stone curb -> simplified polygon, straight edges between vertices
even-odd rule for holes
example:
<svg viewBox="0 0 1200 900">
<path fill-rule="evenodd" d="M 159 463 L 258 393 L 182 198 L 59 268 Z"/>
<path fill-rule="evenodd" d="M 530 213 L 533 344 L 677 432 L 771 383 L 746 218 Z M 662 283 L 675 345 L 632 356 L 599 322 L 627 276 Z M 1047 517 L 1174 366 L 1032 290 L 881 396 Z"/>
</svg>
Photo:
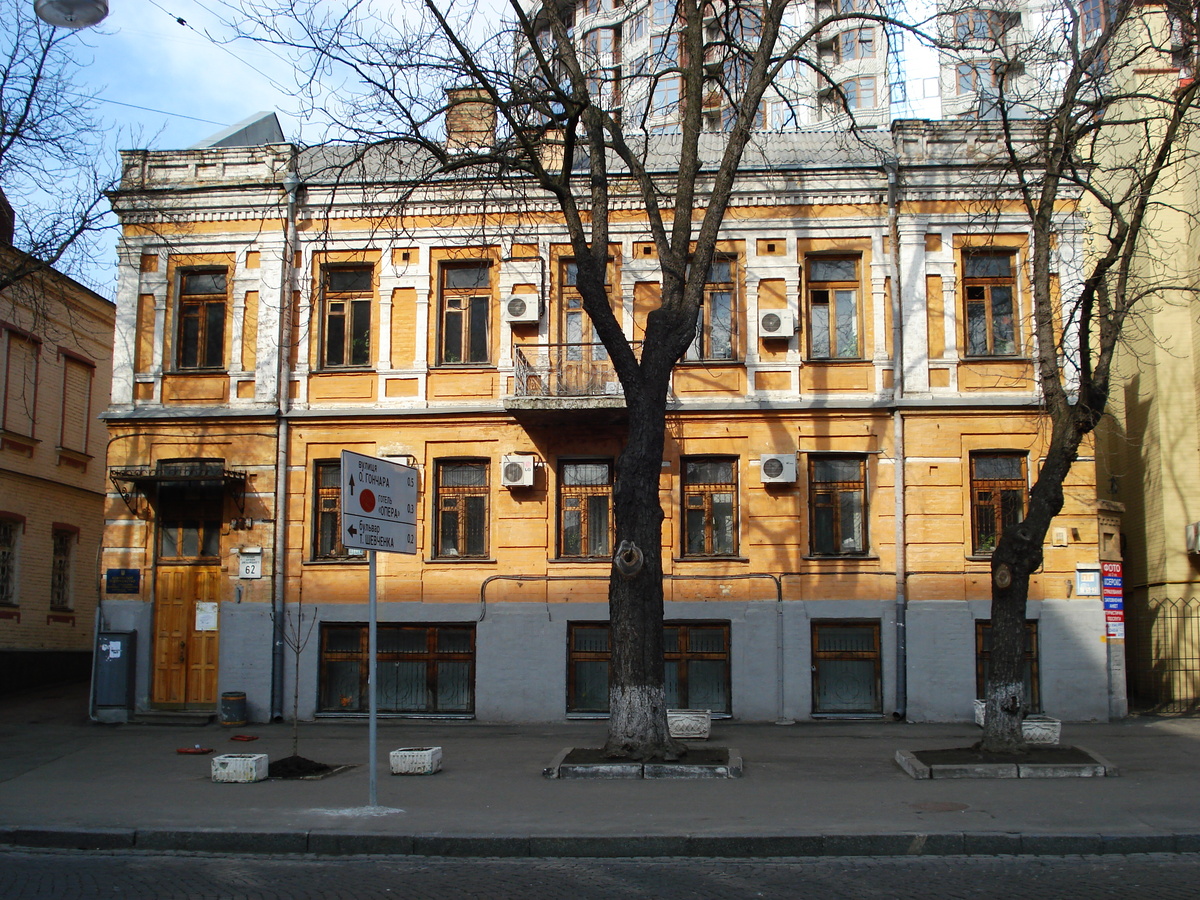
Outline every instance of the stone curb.
<svg viewBox="0 0 1200 900">
<path fill-rule="evenodd" d="M 137 829 L 0 827 L 0 846 L 8 849 L 131 850 L 200 852 L 218 854 L 249 854 L 382 855 L 475 858 L 534 858 L 693 857 L 750 858 L 874 856 L 1119 855 L 1141 853 L 1200 853 L 1200 833 L 1115 834 L 1091 833 L 1049 833 L 1043 834 L 942 832 L 926 833 L 747 835 L 500 836 L 496 835 L 401 835 L 322 831 L 256 832 L 216 829 Z"/>
</svg>

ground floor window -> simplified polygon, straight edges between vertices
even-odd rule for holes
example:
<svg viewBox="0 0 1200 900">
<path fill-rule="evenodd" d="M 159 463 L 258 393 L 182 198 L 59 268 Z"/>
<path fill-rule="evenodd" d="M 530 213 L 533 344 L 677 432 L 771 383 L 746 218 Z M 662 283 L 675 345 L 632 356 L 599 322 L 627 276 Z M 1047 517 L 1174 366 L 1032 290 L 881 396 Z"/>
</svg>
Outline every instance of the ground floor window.
<svg viewBox="0 0 1200 900">
<path fill-rule="evenodd" d="M 1024 704 L 1027 713 L 1041 713 L 1038 667 L 1038 639 L 1037 622 L 1029 619 L 1025 624 L 1024 669 Z M 985 699 L 985 692 L 990 670 L 990 663 L 993 644 L 992 624 L 990 620 L 976 620 L 976 699 Z"/>
<path fill-rule="evenodd" d="M 812 628 L 813 715 L 861 714 L 882 714 L 882 696 L 880 627 L 878 622 L 814 621 Z"/>
<path fill-rule="evenodd" d="M 730 676 L 730 627 L 728 622 L 705 622 L 669 622 L 664 624 L 664 678 L 667 707 L 672 708 L 708 709 L 715 713 L 731 713 Z M 573 623 L 568 626 L 568 713 L 605 713 L 609 712 L 610 630 L 607 622 Z"/>
<path fill-rule="evenodd" d="M 471 714 L 474 710 L 475 630 L 472 625 L 444 624 L 397 625 L 380 624 L 377 631 L 378 711 L 391 713 Z M 369 712 L 368 677 L 368 627 L 357 623 L 326 623 L 321 628 L 319 708 L 324 712 Z"/>
</svg>

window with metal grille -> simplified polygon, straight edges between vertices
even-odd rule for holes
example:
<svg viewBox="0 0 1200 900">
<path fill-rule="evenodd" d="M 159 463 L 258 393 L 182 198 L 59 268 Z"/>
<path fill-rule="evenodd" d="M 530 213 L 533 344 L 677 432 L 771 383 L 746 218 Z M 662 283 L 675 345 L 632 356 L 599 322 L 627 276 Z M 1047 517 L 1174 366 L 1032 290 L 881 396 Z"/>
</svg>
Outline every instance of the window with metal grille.
<svg viewBox="0 0 1200 900">
<path fill-rule="evenodd" d="M 809 459 L 809 496 L 811 523 L 811 550 L 814 555 L 840 556 L 865 554 L 868 549 L 866 530 L 867 505 L 866 498 L 866 463 L 863 457 L 814 456 Z"/>
<path fill-rule="evenodd" d="M 365 366 L 370 364 L 371 342 L 371 314 L 373 302 L 373 269 L 369 266 L 330 266 L 322 270 L 322 286 L 324 315 L 321 365 L 331 368 Z"/>
<path fill-rule="evenodd" d="M 488 460 L 439 460 L 436 464 L 435 505 L 436 510 L 435 553 L 436 558 L 485 558 L 488 552 Z"/>
<path fill-rule="evenodd" d="M 442 313 L 441 324 L 440 363 L 445 364 L 477 364 L 490 362 L 490 322 L 492 303 L 490 280 L 490 265 L 486 262 L 444 264 L 440 271 Z"/>
<path fill-rule="evenodd" d="M 180 290 L 177 364 L 179 369 L 219 369 L 225 365 L 224 347 L 227 298 L 227 272 L 223 269 L 185 272 L 180 276 Z"/>
<path fill-rule="evenodd" d="M 973 453 L 970 458 L 971 475 L 972 551 L 973 555 L 991 555 L 1004 529 L 1023 521 L 1027 499 L 1026 458 L 1024 454 L 1006 453 Z"/>
<path fill-rule="evenodd" d="M 7 606 L 17 605 L 17 569 L 19 540 L 23 525 L 22 521 L 12 518 L 0 518 L 0 605 Z"/>
<path fill-rule="evenodd" d="M 330 559 L 335 560 L 365 557 L 365 551 L 357 548 L 345 548 L 342 542 L 341 521 L 341 461 L 316 461 L 314 468 L 314 523 L 312 556 L 314 560 Z"/>
<path fill-rule="evenodd" d="M 474 713 L 475 629 L 473 625 L 453 624 L 387 625 L 377 625 L 377 709 L 386 713 L 469 715 Z M 369 711 L 369 638 L 367 626 L 359 623 L 324 623 L 321 630 L 319 709 L 324 712 L 364 713 Z"/>
<path fill-rule="evenodd" d="M 813 672 L 813 715 L 857 714 L 862 715 L 877 715 L 882 713 L 882 696 L 880 630 L 878 622 L 828 621 L 814 621 L 812 626 Z"/>
<path fill-rule="evenodd" d="M 1041 713 L 1038 665 L 1038 629 L 1036 620 L 1026 620 L 1024 632 L 1024 703 L 1026 713 Z M 989 676 L 993 641 L 992 624 L 990 620 L 976 620 L 976 699 L 985 699 L 987 682 Z"/>
<path fill-rule="evenodd" d="M 72 581 L 72 560 L 74 546 L 78 539 L 78 533 L 72 530 L 57 528 L 52 531 L 52 560 L 50 605 L 52 609 L 69 610 L 73 608 Z"/>
<path fill-rule="evenodd" d="M 577 460 L 560 462 L 559 483 L 559 557 L 609 558 L 612 554 L 613 515 L 612 508 L 613 468 L 611 460 Z"/>
<path fill-rule="evenodd" d="M 807 259 L 808 292 L 810 323 L 810 352 L 813 359 L 855 359 L 861 357 L 859 338 L 859 259 L 855 257 L 836 257 L 812 256 Z"/>
<path fill-rule="evenodd" d="M 730 627 L 728 622 L 664 622 L 664 683 L 667 707 L 673 708 L 708 709 L 715 713 L 727 714 L 731 713 Z M 609 713 L 609 688 L 611 649 L 610 625 L 606 622 L 568 624 L 568 668 L 567 713 Z"/>
<path fill-rule="evenodd" d="M 703 302 L 698 313 L 695 337 L 685 354 L 685 359 L 694 361 L 707 360 L 717 361 L 734 359 L 736 338 L 735 279 L 735 263 L 733 259 L 720 257 L 713 260 L 706 277 Z"/>
<path fill-rule="evenodd" d="M 1006 252 L 972 252 L 963 255 L 963 266 L 965 301 L 966 353 L 973 356 L 1010 356 L 1018 353 L 1015 326 L 1015 289 L 1014 254 Z"/>
<path fill-rule="evenodd" d="M 683 496 L 684 556 L 727 556 L 737 553 L 737 503 L 736 458 L 705 457 L 683 458 Z"/>
</svg>

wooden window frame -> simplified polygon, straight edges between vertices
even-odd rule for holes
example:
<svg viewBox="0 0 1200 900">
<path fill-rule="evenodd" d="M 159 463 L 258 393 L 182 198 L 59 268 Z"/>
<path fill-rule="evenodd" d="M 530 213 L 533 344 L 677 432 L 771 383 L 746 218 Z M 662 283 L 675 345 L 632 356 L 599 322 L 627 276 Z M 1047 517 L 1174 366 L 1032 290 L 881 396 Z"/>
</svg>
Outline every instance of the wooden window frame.
<svg viewBox="0 0 1200 900">
<path fill-rule="evenodd" d="M 37 404 L 39 389 L 42 341 L 37 336 L 19 329 L 0 325 L 0 333 L 5 334 L 4 363 L 3 394 L 0 398 L 0 429 L 7 433 L 32 439 L 36 437 L 38 421 Z M 12 349 L 14 342 L 29 346 L 32 367 L 31 378 L 26 380 L 24 372 L 20 373 L 22 388 L 18 395 L 13 393 L 14 379 L 13 364 L 15 357 Z M 10 402 L 16 399 L 25 403 L 29 427 L 28 432 L 16 426 L 15 417 L 10 409 Z"/>
<path fill-rule="evenodd" d="M 445 366 L 478 367 L 493 365 L 492 339 L 494 310 L 495 306 L 491 262 L 485 259 L 442 262 L 438 275 L 439 297 L 439 316 L 438 365 Z M 453 287 L 449 285 L 451 272 L 475 269 L 487 274 L 486 284 L 467 287 Z M 457 332 L 456 347 L 449 346 Z M 457 325 L 451 327 L 452 319 L 458 320 Z M 482 340 L 477 333 L 481 328 L 483 332 Z"/>
<path fill-rule="evenodd" d="M 612 556 L 615 532 L 613 503 L 614 465 L 611 459 L 581 459 L 560 459 L 558 483 L 558 557 L 564 559 L 608 559 Z M 588 553 L 592 543 L 593 518 L 587 505 L 589 498 L 603 496 L 607 499 L 607 513 L 605 525 L 605 547 L 601 553 Z M 607 469 L 607 482 L 602 485 L 568 485 L 566 474 L 567 468 L 575 465 L 604 465 Z M 576 500 L 579 504 L 580 522 L 579 553 L 571 553 L 567 551 L 565 522 L 569 500 Z"/>
<path fill-rule="evenodd" d="M 836 558 L 867 556 L 870 550 L 869 533 L 869 500 L 867 488 L 867 459 L 865 455 L 851 454 L 814 454 L 809 456 L 810 551 L 813 556 Z M 841 494 L 857 492 L 860 498 L 860 525 L 858 539 L 860 548 L 851 550 L 822 550 L 817 547 L 817 518 L 821 510 L 830 509 L 833 535 L 837 544 L 844 545 Z M 859 469 L 859 478 L 852 480 L 818 479 L 818 470 L 823 462 L 856 463 Z M 824 494 L 834 494 L 826 501 Z"/>
<path fill-rule="evenodd" d="M 476 628 L 473 624 L 455 623 L 381 623 L 376 627 L 381 631 L 425 631 L 426 650 L 419 654 L 383 651 L 377 651 L 377 662 L 385 664 L 401 660 L 423 660 L 426 664 L 426 696 L 434 699 L 433 707 L 417 708 L 391 708 L 380 710 L 390 715 L 434 716 L 450 718 L 469 718 L 475 715 L 477 658 L 476 647 Z M 317 703 L 319 713 L 334 713 L 361 714 L 367 712 L 369 667 L 368 644 L 368 625 L 355 622 L 321 622 L 319 663 L 319 681 Z M 443 709 L 438 706 L 439 697 L 437 667 L 438 662 L 470 662 L 470 698 L 468 709 Z M 328 679 L 326 667 L 327 662 L 357 662 L 359 666 L 359 707 L 327 703 Z M 358 648 L 352 651 L 343 650 L 329 651 L 327 647 L 330 634 L 336 629 L 356 629 L 360 630 Z M 465 651 L 439 649 L 438 639 L 441 632 L 447 630 L 469 633 L 469 649 Z"/>
<path fill-rule="evenodd" d="M 470 458 L 447 458 L 435 460 L 433 535 L 434 558 L 442 561 L 463 559 L 468 560 L 488 558 L 490 539 L 490 461 L 486 459 Z M 483 502 L 481 530 L 483 546 L 478 552 L 470 553 L 458 549 L 467 546 L 470 529 L 470 508 L 462 501 L 474 497 L 482 498 Z M 482 484 L 458 486 L 443 485 L 444 475 L 451 466 L 465 466 L 479 469 L 482 473 Z M 458 516 L 455 531 L 456 548 L 450 553 L 443 545 L 443 513 L 452 512 Z M 447 505 L 448 500 L 454 505 Z"/>
<path fill-rule="evenodd" d="M 811 359 L 823 361 L 863 360 L 862 313 L 862 254 L 811 254 L 806 257 L 804 267 L 808 310 L 809 354 Z M 828 262 L 853 262 L 856 277 L 852 280 L 816 279 L 813 275 L 813 267 Z M 851 302 L 853 307 L 849 318 L 853 326 L 852 340 L 853 344 L 852 352 L 845 352 L 841 342 L 843 331 L 838 306 L 840 301 L 839 292 L 852 292 Z M 816 310 L 825 308 L 826 348 L 817 348 L 818 331 Z"/>
<path fill-rule="evenodd" d="M 310 560 L 314 562 L 329 562 L 366 561 L 366 551 L 358 548 L 346 548 L 342 542 L 341 509 L 341 466 L 340 459 L 315 460 L 313 464 L 313 522 L 311 552 Z M 332 532 L 327 530 L 332 524 Z"/>
<path fill-rule="evenodd" d="M 962 254 L 963 286 L 963 344 L 964 356 L 972 358 L 1010 358 L 1019 356 L 1021 344 L 1019 330 L 1017 278 L 1019 260 L 1016 251 L 990 247 L 967 251 Z M 973 261 L 987 258 L 1008 260 L 1008 274 L 1004 276 L 985 276 L 968 274 Z M 973 321 L 981 321 L 985 347 L 974 346 Z M 1006 318 L 1002 304 L 997 312 L 997 291 L 1007 289 L 1009 310 Z M 996 348 L 1006 340 L 1011 344 L 1011 349 Z M 1008 332 L 1007 338 L 1003 335 L 1006 327 Z"/>
<path fill-rule="evenodd" d="M 182 269 L 178 275 L 179 296 L 176 335 L 176 370 L 183 372 L 217 372 L 227 370 L 226 347 L 230 283 L 228 267 L 198 267 Z M 188 280 L 193 277 L 218 274 L 223 278 L 223 293 L 205 291 L 188 292 Z M 220 340 L 214 343 L 211 331 L 214 324 L 212 313 L 219 308 Z M 187 332 L 188 324 L 195 322 L 194 348 Z M 213 350 L 219 346 L 219 359 L 213 359 Z M 195 356 L 193 361 L 190 356 L 193 352 Z"/>
<path fill-rule="evenodd" d="M 0 542 L 0 570 L 0 607 L 12 608 L 19 606 L 19 584 L 21 539 L 25 529 L 26 518 L 19 515 L 0 512 Z M 10 538 L 5 541 L 4 532 L 9 532 Z"/>
<path fill-rule="evenodd" d="M 695 337 L 680 362 L 689 363 L 729 363 L 739 361 L 738 323 L 739 313 L 738 293 L 737 288 L 739 277 L 736 256 L 717 253 L 706 276 L 703 301 L 698 313 Z M 723 294 L 727 295 L 726 308 L 727 322 L 722 324 L 727 333 L 723 339 L 715 321 L 716 297 Z M 726 267 L 726 271 L 722 273 L 718 267 Z M 722 274 L 728 277 L 717 280 Z"/>
<path fill-rule="evenodd" d="M 995 450 L 971 452 L 969 459 L 971 542 L 971 556 L 991 556 L 1006 526 L 1023 520 L 1028 508 L 1029 496 L 1028 473 L 1028 457 L 1024 452 Z M 1020 476 L 1008 478 L 989 478 L 977 475 L 977 465 L 981 460 L 1010 459 L 1018 461 L 1020 465 Z M 1020 518 L 1012 522 L 1005 523 L 1004 491 L 1018 491 L 1021 496 Z M 992 495 L 985 499 L 984 494 Z"/>
<path fill-rule="evenodd" d="M 882 687 L 882 655 L 880 622 L 876 620 L 867 621 L 850 619 L 813 619 L 811 630 L 812 652 L 812 699 L 814 716 L 873 716 L 882 715 L 883 692 Z M 874 662 L 874 694 L 878 701 L 877 706 L 871 709 L 851 710 L 822 710 L 817 707 L 820 696 L 819 683 L 822 661 L 843 661 L 847 660 L 866 660 Z M 871 629 L 874 649 L 867 651 L 835 650 L 820 650 L 820 632 L 823 627 Z"/>
<path fill-rule="evenodd" d="M 50 609 L 56 611 L 69 611 L 73 609 L 73 573 L 75 552 L 74 548 L 79 539 L 79 529 L 67 527 L 53 527 L 51 531 L 52 558 L 50 596 Z"/>
<path fill-rule="evenodd" d="M 735 557 L 738 553 L 739 535 L 738 457 L 722 455 L 681 456 L 681 484 L 682 504 L 681 517 L 682 557 L 695 559 Z M 716 542 L 719 532 L 716 526 L 715 496 L 727 493 L 731 496 L 731 518 L 728 548 L 717 548 Z M 730 480 L 726 482 L 703 482 L 691 480 L 688 475 L 691 464 L 726 463 L 730 466 Z M 703 515 L 704 549 L 689 548 L 689 512 L 701 511 Z"/>
<path fill-rule="evenodd" d="M 156 526 L 156 560 L 173 565 L 187 564 L 214 565 L 221 559 L 220 542 L 224 512 L 225 495 L 223 490 L 215 487 L 186 485 L 172 488 L 160 484 L 158 488 Z M 180 553 L 168 555 L 167 534 L 173 534 L 174 549 L 181 550 L 186 546 L 186 533 L 193 526 L 196 533 L 197 552 L 193 554 Z M 206 553 L 205 549 L 215 549 L 215 553 Z"/>
<path fill-rule="evenodd" d="M 374 301 L 374 267 L 369 264 L 332 264 L 321 267 L 321 320 L 320 364 L 323 369 L 366 369 L 372 366 Z M 360 288 L 335 290 L 331 283 L 339 274 L 368 274 L 369 286 L 365 289 Z M 365 307 L 365 338 L 360 317 Z"/>
</svg>

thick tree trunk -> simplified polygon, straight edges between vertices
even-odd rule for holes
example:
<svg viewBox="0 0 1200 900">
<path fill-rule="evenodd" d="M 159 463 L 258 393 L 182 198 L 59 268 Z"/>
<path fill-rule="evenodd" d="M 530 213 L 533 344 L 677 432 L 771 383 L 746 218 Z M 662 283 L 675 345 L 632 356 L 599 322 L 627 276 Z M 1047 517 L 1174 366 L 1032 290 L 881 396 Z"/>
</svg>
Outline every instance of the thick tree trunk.
<svg viewBox="0 0 1200 900">
<path fill-rule="evenodd" d="M 659 495 L 665 424 L 665 390 L 641 395 L 630 401 L 628 442 L 618 460 L 615 499 L 617 553 L 611 577 L 609 598 L 611 630 L 610 718 L 608 739 L 604 749 L 606 756 L 637 759 L 677 759 L 687 750 L 670 736 L 667 728 L 663 656 L 663 581 L 661 535 L 663 516 Z"/>
</svg>

